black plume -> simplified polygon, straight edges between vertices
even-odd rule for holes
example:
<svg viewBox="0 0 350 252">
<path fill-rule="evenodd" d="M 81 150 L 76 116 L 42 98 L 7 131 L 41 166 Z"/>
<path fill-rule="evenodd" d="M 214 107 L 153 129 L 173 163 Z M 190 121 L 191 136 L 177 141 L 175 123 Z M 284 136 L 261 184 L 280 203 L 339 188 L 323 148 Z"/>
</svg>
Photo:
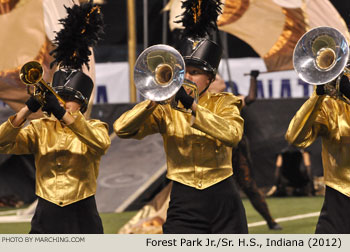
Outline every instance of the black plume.
<svg viewBox="0 0 350 252">
<path fill-rule="evenodd" d="M 183 36 L 186 37 L 203 37 L 210 36 L 211 32 L 217 30 L 217 20 L 218 16 L 221 12 L 221 6 L 222 4 L 220 0 L 189 0 L 185 1 L 182 1 L 182 8 L 186 10 L 181 14 L 182 20 L 176 21 L 176 23 L 182 23 L 184 27 Z"/>
<path fill-rule="evenodd" d="M 64 68 L 77 69 L 81 69 L 84 64 L 89 68 L 88 62 L 91 54 L 90 47 L 95 46 L 104 33 L 103 30 L 104 26 L 103 17 L 99 7 L 94 5 L 92 0 L 88 2 L 80 5 L 75 5 L 71 8 L 65 6 L 66 10 L 68 14 L 66 18 L 58 20 L 64 27 L 57 33 L 53 43 L 58 47 L 49 53 L 56 59 L 50 64 L 50 68 L 56 63 Z"/>
</svg>

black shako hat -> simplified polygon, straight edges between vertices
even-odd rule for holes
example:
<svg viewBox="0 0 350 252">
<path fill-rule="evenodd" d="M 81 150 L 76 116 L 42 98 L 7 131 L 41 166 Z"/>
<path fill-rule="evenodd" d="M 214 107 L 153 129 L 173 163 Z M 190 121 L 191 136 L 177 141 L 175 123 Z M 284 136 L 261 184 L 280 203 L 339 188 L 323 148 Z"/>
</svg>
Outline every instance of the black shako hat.
<svg viewBox="0 0 350 252">
<path fill-rule="evenodd" d="M 208 72 L 209 72 L 215 76 L 222 56 L 222 48 L 217 44 L 213 41 L 205 38 L 197 39 L 187 38 L 182 45 L 179 50 L 185 61 L 187 65 L 190 65 L 198 67 Z"/>
<path fill-rule="evenodd" d="M 89 101 L 91 95 L 93 90 L 94 85 L 92 79 L 87 75 L 81 71 L 77 70 L 72 70 L 60 69 L 54 73 L 52 84 L 52 86 L 57 93 L 64 99 L 67 97 L 71 98 L 75 98 L 81 102 L 81 112 L 83 113 L 86 111 Z"/>
<path fill-rule="evenodd" d="M 182 33 L 182 41 L 179 50 L 185 61 L 186 65 L 196 66 L 211 74 L 214 79 L 222 56 L 222 47 L 210 39 L 211 33 L 217 31 L 217 26 L 216 22 L 218 16 L 221 12 L 221 7 L 222 3 L 218 0 L 188 0 L 182 2 L 182 8 L 185 10 L 181 16 L 182 20 L 176 22 L 182 22 L 184 29 Z"/>
<path fill-rule="evenodd" d="M 57 93 L 62 97 L 70 99 L 74 98 L 79 100 L 82 105 L 80 110 L 83 114 L 86 111 L 94 86 L 92 79 L 81 70 L 84 64 L 89 70 L 89 57 L 91 54 L 91 49 L 100 39 L 103 32 L 104 23 L 103 22 L 103 17 L 98 6 L 94 5 L 92 0 L 80 5 L 75 4 L 70 8 L 65 6 L 66 10 L 68 14 L 66 18 L 59 20 L 63 27 L 56 35 L 54 42 L 57 48 L 49 53 L 56 59 L 51 63 L 51 67 L 55 64 L 59 65 L 59 70 L 55 72 L 53 77 L 52 86 Z"/>
</svg>

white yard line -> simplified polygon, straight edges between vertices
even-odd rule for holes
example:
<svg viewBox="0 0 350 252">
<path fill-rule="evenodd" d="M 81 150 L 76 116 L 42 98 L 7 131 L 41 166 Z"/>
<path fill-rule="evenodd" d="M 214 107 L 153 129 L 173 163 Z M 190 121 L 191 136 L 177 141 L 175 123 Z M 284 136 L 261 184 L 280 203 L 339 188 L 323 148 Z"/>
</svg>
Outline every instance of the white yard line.
<svg viewBox="0 0 350 252">
<path fill-rule="evenodd" d="M 279 223 L 282 222 L 290 221 L 300 219 L 308 218 L 312 217 L 316 217 L 319 216 L 320 212 L 314 212 L 312 213 L 304 214 L 287 217 L 284 217 L 275 219 L 275 221 Z M 266 221 L 262 221 L 258 222 L 250 223 L 249 222 L 248 227 L 253 227 L 257 226 L 266 225 Z"/>
<path fill-rule="evenodd" d="M 17 214 L 18 210 L 9 210 L 7 211 L 0 211 L 0 216 L 10 215 L 15 214 Z"/>
<path fill-rule="evenodd" d="M 33 216 L 34 215 L 13 215 L 11 216 L 1 216 L 0 219 L 0 223 L 11 223 L 26 222 L 30 222 Z"/>
</svg>

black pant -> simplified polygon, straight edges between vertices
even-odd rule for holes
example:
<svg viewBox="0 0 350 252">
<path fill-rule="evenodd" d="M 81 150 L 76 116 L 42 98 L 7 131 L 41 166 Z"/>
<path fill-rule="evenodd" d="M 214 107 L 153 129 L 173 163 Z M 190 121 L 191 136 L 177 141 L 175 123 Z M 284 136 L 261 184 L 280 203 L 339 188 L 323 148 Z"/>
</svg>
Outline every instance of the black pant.
<svg viewBox="0 0 350 252">
<path fill-rule="evenodd" d="M 326 186 L 325 198 L 323 206 L 320 214 L 315 233 L 318 234 L 350 234 L 350 198 L 347 196 L 330 187 Z"/>
<path fill-rule="evenodd" d="M 244 207 L 233 180 L 232 176 L 204 190 L 200 190 L 175 182 L 173 182 L 166 222 L 163 224 L 163 233 L 166 234 L 213 234 L 248 233 L 247 222 Z"/>
<path fill-rule="evenodd" d="M 31 222 L 31 228 L 30 233 L 33 234 L 103 234 L 103 228 L 101 219 L 98 213 L 94 196 L 92 196 L 75 203 L 62 207 L 59 206 L 41 198 L 38 198 L 38 204 Z"/>
</svg>

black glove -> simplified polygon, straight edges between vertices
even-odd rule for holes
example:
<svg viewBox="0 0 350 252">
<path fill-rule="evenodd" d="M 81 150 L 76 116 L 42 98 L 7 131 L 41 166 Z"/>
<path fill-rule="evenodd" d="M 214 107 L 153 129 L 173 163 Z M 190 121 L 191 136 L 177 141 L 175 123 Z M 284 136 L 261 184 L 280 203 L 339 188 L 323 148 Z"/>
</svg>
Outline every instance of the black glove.
<svg viewBox="0 0 350 252">
<path fill-rule="evenodd" d="M 255 78 L 255 79 L 259 76 L 260 72 L 259 70 L 251 70 L 250 75 L 251 77 Z"/>
<path fill-rule="evenodd" d="M 187 94 L 187 93 L 183 87 L 182 86 L 176 94 L 175 96 L 175 100 L 177 103 L 180 99 L 181 102 L 184 106 L 187 109 L 191 108 L 194 101 L 194 98 Z"/>
<path fill-rule="evenodd" d="M 42 109 L 42 110 L 47 112 L 48 114 L 52 114 L 51 113 L 59 120 L 61 120 L 64 115 L 66 112 L 66 111 L 59 103 L 59 102 L 54 94 L 50 92 L 47 92 L 45 95 L 45 101 L 46 103 Z"/>
<path fill-rule="evenodd" d="M 324 85 L 317 85 L 316 90 L 316 94 L 320 96 L 325 94 L 325 91 L 324 86 L 326 85 L 322 84 Z"/>
<path fill-rule="evenodd" d="M 350 99 L 350 83 L 349 78 L 345 75 L 344 74 L 341 78 L 340 82 L 339 87 L 340 92 L 349 99 Z"/>
<path fill-rule="evenodd" d="M 33 113 L 37 112 L 40 109 L 41 105 L 32 95 L 25 103 L 30 111 Z"/>
</svg>

